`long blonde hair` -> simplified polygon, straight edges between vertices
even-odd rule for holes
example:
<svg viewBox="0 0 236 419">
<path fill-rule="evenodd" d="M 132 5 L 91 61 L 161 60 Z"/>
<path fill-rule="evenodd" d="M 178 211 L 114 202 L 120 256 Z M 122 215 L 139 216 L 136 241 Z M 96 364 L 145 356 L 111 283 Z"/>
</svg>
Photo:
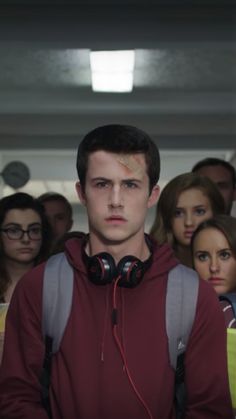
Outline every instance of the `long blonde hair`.
<svg viewBox="0 0 236 419">
<path fill-rule="evenodd" d="M 179 197 L 182 192 L 192 188 L 195 189 L 201 190 L 209 199 L 213 215 L 225 213 L 225 208 L 224 201 L 217 187 L 209 178 L 193 173 L 184 173 L 174 178 L 166 185 L 162 191 L 156 207 L 156 214 L 154 222 L 150 231 L 150 235 L 160 244 L 168 242 L 173 248 L 175 244 L 175 239 L 172 230 L 172 221 Z"/>
</svg>

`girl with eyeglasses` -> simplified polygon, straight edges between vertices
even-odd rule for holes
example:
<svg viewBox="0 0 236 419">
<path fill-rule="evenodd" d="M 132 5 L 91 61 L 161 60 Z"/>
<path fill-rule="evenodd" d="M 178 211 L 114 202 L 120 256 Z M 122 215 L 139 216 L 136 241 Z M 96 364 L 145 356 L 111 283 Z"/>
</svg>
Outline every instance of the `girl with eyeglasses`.
<svg viewBox="0 0 236 419">
<path fill-rule="evenodd" d="M 23 274 L 40 262 L 47 259 L 49 251 L 51 232 L 43 207 L 38 200 L 28 194 L 19 192 L 9 196 L 5 197 L 0 200 L 0 302 L 9 302 L 14 288 L 16 284 Z"/>
<path fill-rule="evenodd" d="M 28 194 L 19 192 L 3 198 L 0 201 L 0 341 L 3 342 L 4 322 L 4 318 L 15 287 L 23 275 L 41 261 L 46 260 L 49 255 L 49 250 L 51 243 L 51 231 L 43 207 L 38 200 Z M 0 349 L 0 359 L 1 357 L 1 347 Z"/>
</svg>

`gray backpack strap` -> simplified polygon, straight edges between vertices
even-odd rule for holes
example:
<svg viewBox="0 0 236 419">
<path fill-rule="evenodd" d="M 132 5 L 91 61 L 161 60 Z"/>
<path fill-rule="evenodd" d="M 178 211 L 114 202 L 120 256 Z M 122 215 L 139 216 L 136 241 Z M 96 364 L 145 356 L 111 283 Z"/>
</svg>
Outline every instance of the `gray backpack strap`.
<svg viewBox="0 0 236 419">
<path fill-rule="evenodd" d="M 52 352 L 55 353 L 59 348 L 62 337 L 70 314 L 73 294 L 73 269 L 69 263 L 65 254 L 63 253 L 59 253 L 49 258 L 45 266 L 43 288 L 42 325 L 44 339 L 47 335 L 53 339 Z"/>
<path fill-rule="evenodd" d="M 183 265 L 179 264 L 169 272 L 168 279 L 166 301 L 166 327 L 169 343 L 169 348 L 170 362 L 173 368 L 176 369 L 177 359 L 179 355 L 185 351 L 194 320 L 195 316 L 197 300 L 198 296 L 199 278 L 195 271 Z"/>
</svg>

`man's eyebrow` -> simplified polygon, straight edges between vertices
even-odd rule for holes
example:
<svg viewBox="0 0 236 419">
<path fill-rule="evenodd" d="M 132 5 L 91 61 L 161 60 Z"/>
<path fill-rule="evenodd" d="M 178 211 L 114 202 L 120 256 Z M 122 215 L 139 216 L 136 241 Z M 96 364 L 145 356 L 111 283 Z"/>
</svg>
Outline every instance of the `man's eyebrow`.
<svg viewBox="0 0 236 419">
<path fill-rule="evenodd" d="M 121 182 L 140 182 L 138 183 L 142 182 L 142 180 L 137 178 L 133 178 L 134 177 L 130 178 L 127 178 L 121 179 Z M 109 178 L 103 177 L 102 176 L 100 177 L 91 178 L 92 181 L 102 181 L 113 182 L 113 180 Z"/>
<path fill-rule="evenodd" d="M 134 178 L 126 178 L 121 181 L 123 182 L 139 182 L 140 184 L 141 180 L 140 179 Z"/>
<path fill-rule="evenodd" d="M 111 179 L 105 177 L 99 176 L 97 177 L 92 177 L 91 180 L 93 181 L 97 181 L 99 180 L 102 181 L 100 180 L 105 181 L 111 181 Z"/>
</svg>

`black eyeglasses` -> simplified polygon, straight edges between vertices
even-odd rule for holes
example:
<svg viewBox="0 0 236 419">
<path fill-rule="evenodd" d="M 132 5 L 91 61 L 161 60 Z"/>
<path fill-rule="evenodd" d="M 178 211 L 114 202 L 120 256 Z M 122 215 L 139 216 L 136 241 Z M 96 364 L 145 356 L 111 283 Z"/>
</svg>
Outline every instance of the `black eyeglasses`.
<svg viewBox="0 0 236 419">
<path fill-rule="evenodd" d="M 30 240 L 40 240 L 42 237 L 42 231 L 41 227 L 36 226 L 34 227 L 30 227 L 29 229 L 25 230 L 24 230 L 19 227 L 9 227 L 0 229 L 1 231 L 5 233 L 10 240 L 20 240 L 23 238 L 24 234 L 27 234 Z"/>
</svg>

